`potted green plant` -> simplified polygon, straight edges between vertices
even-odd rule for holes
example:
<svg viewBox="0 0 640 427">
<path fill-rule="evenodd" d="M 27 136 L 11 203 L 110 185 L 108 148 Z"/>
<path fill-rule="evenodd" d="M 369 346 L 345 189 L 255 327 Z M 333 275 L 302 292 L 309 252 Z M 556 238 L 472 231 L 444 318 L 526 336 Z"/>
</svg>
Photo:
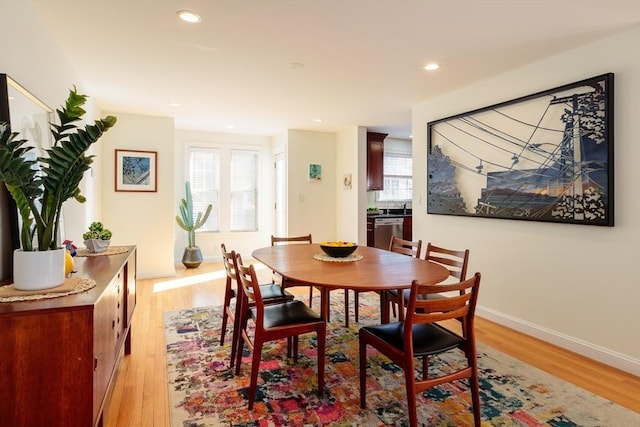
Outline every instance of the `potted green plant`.
<svg viewBox="0 0 640 427">
<path fill-rule="evenodd" d="M 206 223 L 213 206 L 209 204 L 204 214 L 201 212 L 194 214 L 193 207 L 193 202 L 189 180 L 185 184 L 185 198 L 182 199 L 179 206 L 180 214 L 176 216 L 176 220 L 179 226 L 188 233 L 188 245 L 184 251 L 182 261 L 183 265 L 187 268 L 197 268 L 202 262 L 202 254 L 200 249 L 195 242 L 195 231 Z"/>
<path fill-rule="evenodd" d="M 77 93 L 75 86 L 70 92 L 64 106 L 56 110 L 59 124 L 50 123 L 53 140 L 52 147 L 46 150 L 46 155 L 33 160 L 24 155 L 35 148 L 27 144 L 27 139 L 18 139 L 18 133 L 10 133 L 6 124 L 0 122 L 0 179 L 5 185 L 16 203 L 21 220 L 20 238 L 21 248 L 14 252 L 14 283 L 17 289 L 46 289 L 60 285 L 64 280 L 64 250 L 59 243 L 59 227 L 62 204 L 71 197 L 82 203 L 86 201 L 79 188 L 80 183 L 93 161 L 93 156 L 86 154 L 87 150 L 109 129 L 115 125 L 117 117 L 107 116 L 79 129 L 75 123 L 81 120 L 87 111 L 82 108 L 88 96 Z M 49 260 L 34 260 L 34 258 L 53 258 Z M 38 272 L 45 276 L 38 278 Z"/>
<path fill-rule="evenodd" d="M 112 236 L 112 232 L 104 227 L 102 223 L 94 220 L 89 227 L 88 231 L 82 235 L 86 248 L 91 252 L 95 253 L 104 252 L 110 244 L 110 240 Z"/>
</svg>

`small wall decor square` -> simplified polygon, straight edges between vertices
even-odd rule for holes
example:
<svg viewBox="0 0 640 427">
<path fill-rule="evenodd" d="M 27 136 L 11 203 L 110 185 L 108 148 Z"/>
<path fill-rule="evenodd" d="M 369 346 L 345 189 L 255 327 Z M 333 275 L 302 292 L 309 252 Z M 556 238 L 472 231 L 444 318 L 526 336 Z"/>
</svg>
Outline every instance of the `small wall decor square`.
<svg viewBox="0 0 640 427">
<path fill-rule="evenodd" d="M 157 151 L 128 150 L 115 149 L 115 191 L 124 192 L 157 192 Z"/>
<path fill-rule="evenodd" d="M 322 168 L 321 164 L 309 164 L 309 168 L 308 175 L 309 181 L 321 181 L 322 177 Z"/>
<path fill-rule="evenodd" d="M 609 73 L 498 104 L 428 123 L 428 194 L 427 213 L 432 214 L 453 215 L 606 226 L 614 226 L 613 145 L 613 74 Z"/>
</svg>

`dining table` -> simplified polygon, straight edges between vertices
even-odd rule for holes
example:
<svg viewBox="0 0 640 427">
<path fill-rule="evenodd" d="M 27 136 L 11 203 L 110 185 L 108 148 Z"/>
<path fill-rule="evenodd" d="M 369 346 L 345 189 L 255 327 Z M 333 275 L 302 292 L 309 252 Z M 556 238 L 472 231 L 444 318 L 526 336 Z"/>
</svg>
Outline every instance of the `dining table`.
<svg viewBox="0 0 640 427">
<path fill-rule="evenodd" d="M 380 293 L 381 323 L 389 323 L 389 318 L 384 291 L 410 289 L 413 279 L 425 284 L 436 284 L 447 279 L 450 272 L 440 264 L 374 247 L 358 246 L 353 254 L 345 258 L 333 258 L 326 255 L 318 244 L 292 244 L 264 247 L 252 251 L 252 257 L 290 281 L 308 284 L 320 289 L 321 297 L 321 316 L 327 321 L 329 310 L 329 292 L 336 289 L 355 290 L 363 292 L 375 291 Z"/>
</svg>

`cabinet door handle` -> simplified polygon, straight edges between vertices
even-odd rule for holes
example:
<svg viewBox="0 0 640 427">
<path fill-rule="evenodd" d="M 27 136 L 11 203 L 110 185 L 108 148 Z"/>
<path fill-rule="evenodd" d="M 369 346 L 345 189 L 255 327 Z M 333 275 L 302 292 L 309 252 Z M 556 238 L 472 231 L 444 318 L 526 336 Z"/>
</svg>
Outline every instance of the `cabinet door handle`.
<svg viewBox="0 0 640 427">
<path fill-rule="evenodd" d="M 98 362 L 98 360 L 96 356 L 94 359 L 94 371 L 97 370 Z"/>
</svg>

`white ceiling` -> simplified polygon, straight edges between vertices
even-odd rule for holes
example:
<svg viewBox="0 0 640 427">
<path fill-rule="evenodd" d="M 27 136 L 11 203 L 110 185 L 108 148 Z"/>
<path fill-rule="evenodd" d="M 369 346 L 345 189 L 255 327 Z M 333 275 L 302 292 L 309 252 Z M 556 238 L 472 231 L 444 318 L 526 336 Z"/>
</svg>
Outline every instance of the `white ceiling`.
<svg viewBox="0 0 640 427">
<path fill-rule="evenodd" d="M 46 26 L 83 79 L 84 88 L 103 111 L 175 117 L 176 128 L 272 135 L 288 129 L 331 131 L 355 125 L 406 139 L 410 134 L 412 105 L 466 85 L 640 24 L 640 0 L 247 0 L 119 0 L 33 0 Z M 202 23 L 189 25 L 177 19 L 176 10 L 190 9 L 202 15 Z M 436 72 L 423 71 L 422 67 L 432 60 L 442 65 Z M 291 67 L 293 63 L 303 64 L 302 68 Z"/>
</svg>

